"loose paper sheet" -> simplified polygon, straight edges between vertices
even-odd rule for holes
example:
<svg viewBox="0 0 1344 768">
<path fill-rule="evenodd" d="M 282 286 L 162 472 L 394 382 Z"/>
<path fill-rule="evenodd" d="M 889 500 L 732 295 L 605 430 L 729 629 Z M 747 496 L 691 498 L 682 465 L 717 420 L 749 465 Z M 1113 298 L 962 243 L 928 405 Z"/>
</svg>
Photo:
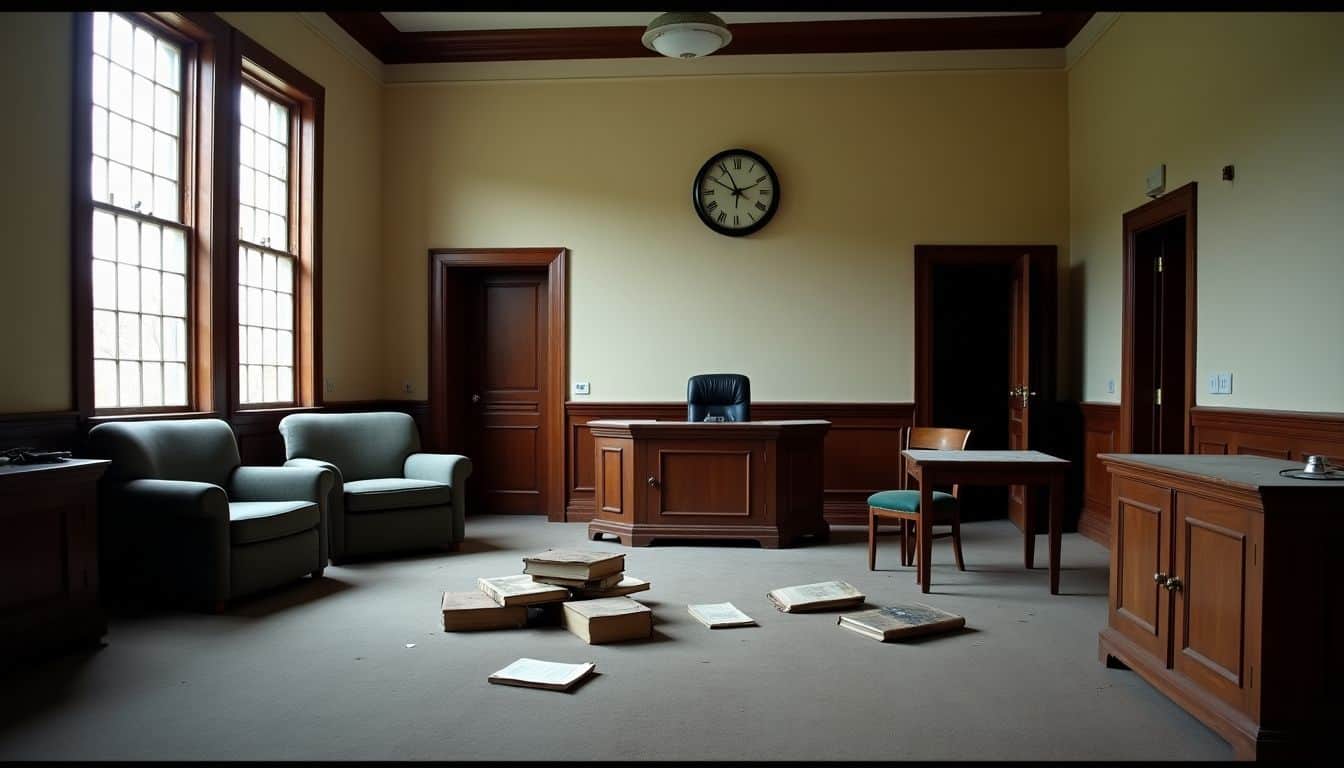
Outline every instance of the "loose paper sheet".
<svg viewBox="0 0 1344 768">
<path fill-rule="evenodd" d="M 573 664 L 551 662 L 527 658 L 521 658 L 490 676 L 526 681 L 539 684 L 567 686 L 580 678 L 596 665 L 592 662 Z"/>
</svg>

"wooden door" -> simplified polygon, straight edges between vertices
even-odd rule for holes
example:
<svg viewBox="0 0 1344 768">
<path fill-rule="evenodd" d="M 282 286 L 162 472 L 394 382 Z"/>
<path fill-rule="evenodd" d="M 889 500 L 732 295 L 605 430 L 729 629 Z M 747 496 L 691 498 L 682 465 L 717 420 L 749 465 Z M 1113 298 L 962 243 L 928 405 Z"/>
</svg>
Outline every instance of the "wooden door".
<svg viewBox="0 0 1344 768">
<path fill-rule="evenodd" d="M 1176 494 L 1175 566 L 1172 573 L 1180 582 L 1171 592 L 1173 607 L 1173 669 L 1228 703 L 1246 711 L 1248 706 L 1250 628 L 1259 624 L 1248 622 L 1248 613 L 1258 602 L 1257 580 L 1249 577 L 1252 573 L 1251 510 L 1180 492 Z"/>
<path fill-rule="evenodd" d="M 546 473 L 548 408 L 553 396 L 548 391 L 548 277 L 544 270 L 481 271 L 468 286 L 468 325 L 463 358 L 469 446 L 474 468 L 468 488 L 470 508 L 491 513 L 545 514 L 548 508 Z"/>
<path fill-rule="evenodd" d="M 1170 574 L 1171 540 L 1171 492 L 1167 489 L 1116 476 L 1112 485 L 1112 508 L 1113 544 L 1111 554 L 1109 600 L 1109 625 L 1142 648 L 1168 668 L 1171 663 L 1169 591 L 1163 585 Z"/>
<path fill-rule="evenodd" d="M 1053 402 L 1055 371 L 1055 258 L 1052 250 L 1048 252 L 1035 251 L 1022 253 L 1015 260 L 1011 284 L 1012 298 L 1010 314 L 1010 357 L 1008 391 L 1008 446 L 1010 450 L 1041 449 L 1046 413 L 1032 415 L 1035 411 Z M 1009 518 L 1021 529 L 1030 533 L 1042 532 L 1045 515 L 1034 515 L 1034 509 L 1044 509 L 1045 499 L 1043 489 L 1018 485 L 1009 487 Z"/>
<path fill-rule="evenodd" d="M 1133 369 L 1134 385 L 1132 410 L 1133 418 L 1131 453 L 1183 453 L 1185 445 L 1185 414 L 1184 405 L 1185 379 L 1186 219 L 1182 216 L 1134 234 L 1134 302 L 1132 319 L 1134 344 Z"/>
</svg>

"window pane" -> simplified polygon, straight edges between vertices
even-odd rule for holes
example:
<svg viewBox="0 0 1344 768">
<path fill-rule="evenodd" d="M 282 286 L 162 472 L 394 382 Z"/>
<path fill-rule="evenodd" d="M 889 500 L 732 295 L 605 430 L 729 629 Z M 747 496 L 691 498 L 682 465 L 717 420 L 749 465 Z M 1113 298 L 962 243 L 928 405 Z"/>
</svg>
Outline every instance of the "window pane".
<svg viewBox="0 0 1344 768">
<path fill-rule="evenodd" d="M 259 287 L 263 286 L 263 272 L 262 267 L 263 259 L 263 255 L 260 251 L 252 250 L 248 250 L 248 264 L 247 285 Z"/>
<path fill-rule="evenodd" d="M 154 136 L 155 144 L 155 157 L 153 170 L 155 174 L 169 180 L 177 180 L 179 172 L 177 142 L 175 138 L 165 133 L 156 132 Z"/>
<path fill-rule="evenodd" d="M 288 202 L 285 182 L 272 178 L 270 181 L 269 203 L 271 212 L 286 216 L 288 213 Z"/>
<path fill-rule="evenodd" d="M 162 325 L 161 318 L 150 316 L 141 316 L 141 359 L 155 361 L 162 359 L 161 333 Z"/>
<path fill-rule="evenodd" d="M 254 238 L 252 209 L 247 206 L 240 206 L 239 219 L 239 237 L 244 240 L 251 242 L 255 242 Z"/>
<path fill-rule="evenodd" d="M 272 291 L 262 291 L 262 325 L 268 329 L 276 328 L 276 293 Z"/>
<path fill-rule="evenodd" d="M 248 355 L 248 361 L 254 364 L 259 363 L 263 360 L 262 347 L 262 329 L 256 327 L 248 326 L 248 341 L 247 345 Z"/>
<path fill-rule="evenodd" d="M 173 221 L 181 221 L 180 204 L 177 184 L 170 180 L 159 177 L 154 177 L 154 195 L 153 214 L 161 218 Z"/>
<path fill-rule="evenodd" d="M 140 386 L 140 366 L 138 362 L 123 361 L 118 363 L 119 375 L 118 389 L 119 399 L 119 405 L 124 407 L 141 405 Z"/>
<path fill-rule="evenodd" d="M 92 102 L 103 107 L 107 106 L 109 102 L 108 87 L 109 70 L 107 60 L 99 56 L 94 56 L 92 70 Z"/>
<path fill-rule="evenodd" d="M 173 272 L 185 274 L 186 270 L 186 250 L 184 233 L 176 229 L 166 228 L 163 232 L 162 244 L 163 250 L 163 269 Z"/>
<path fill-rule="evenodd" d="M 184 320 L 173 318 L 164 318 L 163 323 L 164 332 L 162 342 L 164 359 L 172 361 L 186 361 L 186 329 Z"/>
<path fill-rule="evenodd" d="M 288 234 L 285 220 L 280 216 L 273 214 L 269 214 L 269 245 L 273 248 L 284 250 L 288 250 Z"/>
<path fill-rule="evenodd" d="M 131 171 L 132 185 L 132 209 L 142 213 L 150 213 L 153 209 L 153 180 L 151 175 L 145 171 L 135 169 Z"/>
<path fill-rule="evenodd" d="M 277 257 L 272 254 L 264 254 L 262 261 L 262 279 L 261 284 L 263 288 L 272 291 L 276 290 L 276 265 Z"/>
<path fill-rule="evenodd" d="M 93 314 L 94 324 L 94 358 L 115 358 L 117 354 L 117 326 L 116 313 L 109 311 L 96 310 Z"/>
<path fill-rule="evenodd" d="M 92 160 L 91 177 L 91 195 L 93 200 L 97 202 L 108 202 L 108 196 L 107 161 L 95 156 Z"/>
<path fill-rule="evenodd" d="M 277 177 L 283 178 L 287 178 L 288 174 L 288 154 L 284 146 L 269 140 L 268 145 L 270 152 L 270 174 Z"/>
<path fill-rule="evenodd" d="M 148 31 L 142 28 L 136 28 L 134 35 L 134 69 L 136 73 L 150 78 L 154 77 L 156 53 L 155 39 Z"/>
<path fill-rule="evenodd" d="M 246 127 L 241 127 L 239 141 L 239 155 L 241 163 L 244 167 L 251 167 L 254 150 L 253 151 L 254 132 Z"/>
<path fill-rule="evenodd" d="M 109 14 L 106 12 L 95 12 L 93 15 L 93 35 L 92 50 L 97 54 L 103 56 L 107 56 L 109 52 L 109 42 L 108 42 L 110 22 Z"/>
<path fill-rule="evenodd" d="M 163 406 L 162 368 L 161 364 L 156 362 L 147 362 L 142 364 L 142 382 L 143 404 L 147 406 Z"/>
<path fill-rule="evenodd" d="M 109 114 L 108 125 L 107 157 L 119 163 L 130 164 L 132 156 L 132 134 L 131 121 L 124 117 L 116 114 Z"/>
<path fill-rule="evenodd" d="M 276 402 L 276 379 L 274 366 L 263 366 L 263 400 L 266 402 Z"/>
<path fill-rule="evenodd" d="M 108 157 L 108 113 L 104 108 L 95 106 L 92 111 L 92 145 L 94 154 L 101 157 Z"/>
<path fill-rule="evenodd" d="M 164 404 L 183 406 L 187 404 L 186 368 L 185 364 L 164 364 Z"/>
<path fill-rule="evenodd" d="M 139 357 L 140 324 L 138 315 L 130 312 L 120 312 L 117 316 L 118 357 L 125 359 L 135 359 Z"/>
<path fill-rule="evenodd" d="M 93 262 L 93 307 L 100 309 L 116 309 L 116 264 L 96 259 Z"/>
<path fill-rule="evenodd" d="M 268 328 L 263 330 L 262 335 L 263 343 L 262 362 L 268 364 L 272 365 L 276 363 L 276 332 Z"/>
<path fill-rule="evenodd" d="M 108 162 L 107 201 L 111 204 L 129 208 L 131 199 L 130 167 L 117 162 Z"/>
<path fill-rule="evenodd" d="M 156 82 L 175 90 L 181 89 L 179 83 L 181 78 L 180 61 L 180 55 L 177 47 L 160 39 L 157 44 Z"/>
<path fill-rule="evenodd" d="M 116 260 L 117 234 L 116 219 L 110 214 L 100 211 L 95 211 L 93 215 L 93 258 L 111 261 Z"/>
<path fill-rule="evenodd" d="M 270 137 L 283 144 L 287 144 L 288 139 L 289 125 L 288 110 L 278 104 L 272 103 L 270 115 Z"/>
<path fill-rule="evenodd" d="M 138 122 L 150 126 L 154 121 L 155 97 L 155 84 L 149 79 L 138 74 L 134 77 L 133 92 L 133 112 L 131 116 Z"/>
<path fill-rule="evenodd" d="M 147 171 L 152 171 L 154 158 L 153 131 L 146 125 L 134 123 L 132 127 L 132 166 L 137 169 Z"/>
<path fill-rule="evenodd" d="M 116 362 L 111 360 L 95 360 L 94 366 L 95 408 L 117 407 L 117 371 Z"/>
<path fill-rule="evenodd" d="M 286 258 L 279 258 L 277 261 L 277 286 L 280 291 L 288 293 L 293 293 L 293 288 L 292 259 Z"/>
<path fill-rule="evenodd" d="M 293 319 L 293 306 L 291 294 L 281 293 L 277 295 L 277 327 L 283 329 L 292 329 Z"/>
<path fill-rule="evenodd" d="M 111 17 L 110 32 L 111 45 L 110 50 L 112 59 L 126 67 L 132 66 L 133 54 L 133 26 L 123 17 L 115 14 Z"/>
<path fill-rule="evenodd" d="M 140 229 L 140 262 L 142 266 L 158 269 L 160 265 L 160 252 L 161 228 L 150 224 L 143 224 Z"/>
<path fill-rule="evenodd" d="M 253 182 L 254 174 L 248 167 L 240 167 L 239 192 L 239 201 L 241 205 L 245 206 L 253 204 Z"/>
<path fill-rule="evenodd" d="M 162 273 L 155 269 L 141 269 L 141 283 L 140 289 L 141 301 L 141 311 L 157 315 L 162 313 L 161 289 Z"/>
<path fill-rule="evenodd" d="M 291 401 L 296 400 L 293 387 L 293 375 L 292 368 L 288 367 L 280 367 L 277 371 L 277 401 Z"/>
<path fill-rule="evenodd" d="M 138 264 L 139 258 L 139 225 L 136 220 L 128 217 L 117 217 L 117 257 L 119 261 L 129 264 Z"/>
<path fill-rule="evenodd" d="M 293 340 L 292 333 L 288 331 L 278 331 L 276 340 L 277 352 L 277 363 L 288 366 L 293 364 Z"/>
<path fill-rule="evenodd" d="M 163 276 L 163 315 L 175 317 L 186 317 L 186 282 L 184 277 L 178 274 L 165 272 Z"/>
<path fill-rule="evenodd" d="M 132 265 L 120 264 L 117 268 L 117 281 L 118 297 L 117 308 L 125 312 L 134 312 L 139 311 L 139 278 L 138 269 Z"/>
<path fill-rule="evenodd" d="M 247 323 L 250 325 L 260 325 L 262 321 L 262 301 L 261 290 L 258 288 L 247 288 L 248 298 L 248 312 Z"/>
<path fill-rule="evenodd" d="M 154 128 L 177 137 L 181 135 L 180 126 L 179 97 L 174 93 L 163 87 L 157 87 L 155 93 Z"/>
<path fill-rule="evenodd" d="M 108 106 L 111 110 L 130 118 L 133 113 L 133 103 L 132 72 L 114 63 L 109 66 Z"/>
<path fill-rule="evenodd" d="M 241 86 L 240 101 L 240 122 L 243 127 L 250 127 L 253 125 L 253 116 L 255 100 L 255 92 L 246 85 Z"/>
</svg>

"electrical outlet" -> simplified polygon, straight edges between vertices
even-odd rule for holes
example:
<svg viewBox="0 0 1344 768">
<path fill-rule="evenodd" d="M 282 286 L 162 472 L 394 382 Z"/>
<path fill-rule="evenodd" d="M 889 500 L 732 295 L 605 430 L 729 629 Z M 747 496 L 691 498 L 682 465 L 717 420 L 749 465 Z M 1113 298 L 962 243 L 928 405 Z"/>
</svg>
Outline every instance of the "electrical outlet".
<svg viewBox="0 0 1344 768">
<path fill-rule="evenodd" d="M 590 382 L 574 382 L 573 387 L 573 395 L 588 395 L 590 392 Z"/>
<path fill-rule="evenodd" d="M 324 380 L 325 390 L 327 393 L 331 393 L 335 391 L 335 386 L 333 380 L 329 377 L 325 377 Z"/>
<path fill-rule="evenodd" d="M 1208 394 L 1220 394 L 1219 374 L 1215 373 L 1209 375 L 1208 384 Z"/>
<path fill-rule="evenodd" d="M 414 388 L 411 382 L 403 382 L 402 389 L 403 393 L 412 394 L 414 390 Z"/>
<path fill-rule="evenodd" d="M 1219 373 L 1219 386 L 1220 394 L 1232 394 L 1232 374 L 1229 372 Z"/>
</svg>

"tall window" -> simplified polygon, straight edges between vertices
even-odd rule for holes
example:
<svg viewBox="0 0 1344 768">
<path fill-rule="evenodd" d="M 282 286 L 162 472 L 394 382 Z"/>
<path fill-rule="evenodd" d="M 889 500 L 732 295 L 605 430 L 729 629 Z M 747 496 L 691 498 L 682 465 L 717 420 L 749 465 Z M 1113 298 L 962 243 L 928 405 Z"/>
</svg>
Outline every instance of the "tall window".
<svg viewBox="0 0 1344 768">
<path fill-rule="evenodd" d="M 294 217 L 291 183 L 293 164 L 292 146 L 297 133 L 293 107 L 251 81 L 241 85 L 239 143 L 239 401 L 244 404 L 288 404 L 296 401 L 294 367 L 295 292 L 299 247 L 291 232 Z"/>
<path fill-rule="evenodd" d="M 194 239 L 193 227 L 184 212 L 184 122 L 187 61 L 181 41 L 133 16 L 101 12 L 92 15 L 91 139 L 93 362 L 94 407 L 98 409 L 181 409 L 189 404 L 189 245 Z"/>
</svg>

